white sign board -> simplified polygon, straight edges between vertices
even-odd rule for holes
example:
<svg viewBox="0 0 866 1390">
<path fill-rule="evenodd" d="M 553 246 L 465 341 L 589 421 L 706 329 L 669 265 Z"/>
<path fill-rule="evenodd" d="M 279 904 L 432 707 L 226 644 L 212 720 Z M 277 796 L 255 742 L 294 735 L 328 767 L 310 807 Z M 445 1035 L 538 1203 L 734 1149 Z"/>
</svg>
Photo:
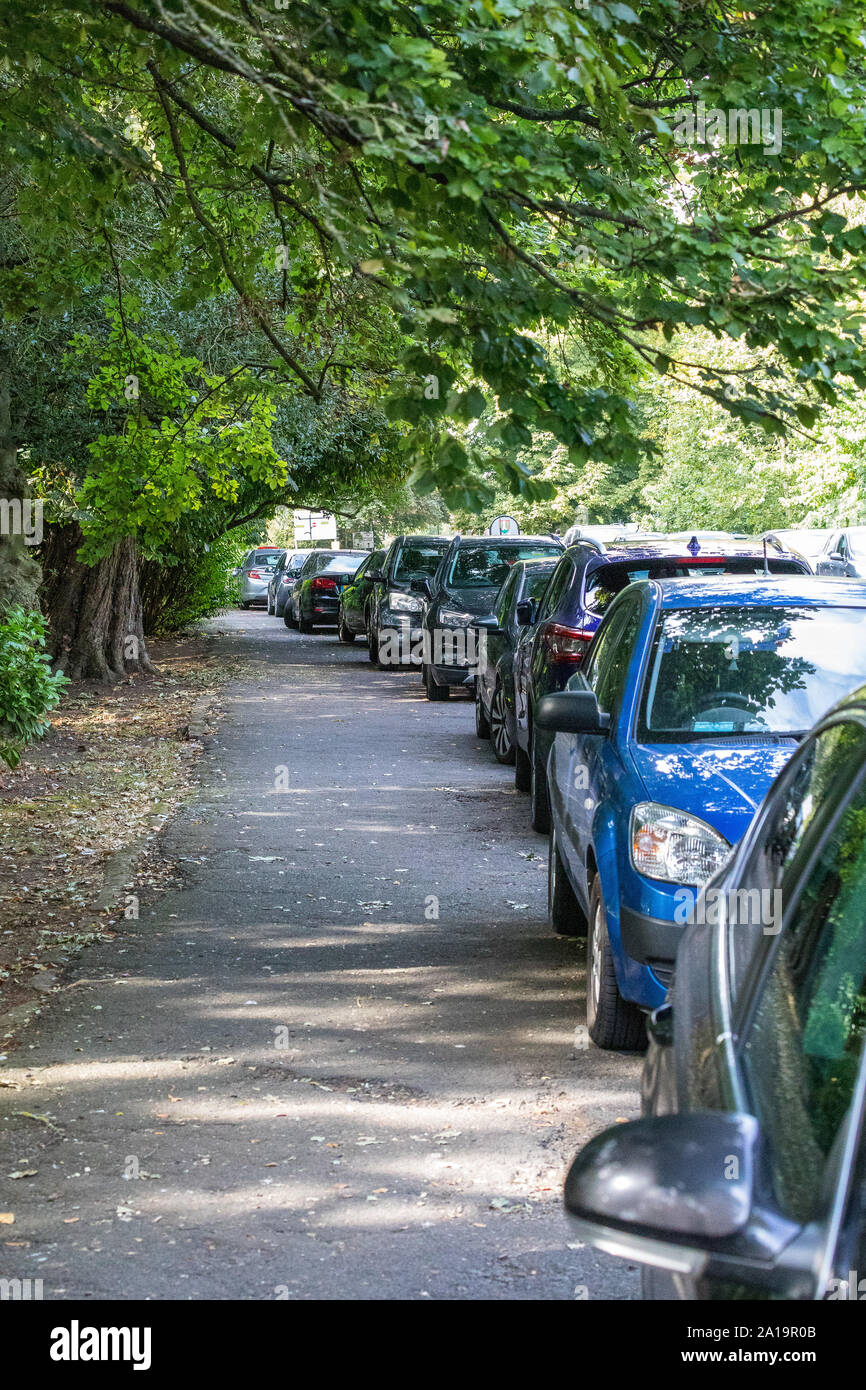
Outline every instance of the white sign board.
<svg viewBox="0 0 866 1390">
<path fill-rule="evenodd" d="M 294 534 L 295 542 L 310 541 L 317 543 L 321 541 L 331 541 L 337 539 L 336 518 L 331 514 L 323 511 L 295 510 L 293 514 L 294 520 Z"/>
<path fill-rule="evenodd" d="M 518 522 L 512 517 L 503 515 L 496 518 L 491 522 L 488 528 L 488 534 L 495 536 L 517 536 L 521 534 Z"/>
</svg>

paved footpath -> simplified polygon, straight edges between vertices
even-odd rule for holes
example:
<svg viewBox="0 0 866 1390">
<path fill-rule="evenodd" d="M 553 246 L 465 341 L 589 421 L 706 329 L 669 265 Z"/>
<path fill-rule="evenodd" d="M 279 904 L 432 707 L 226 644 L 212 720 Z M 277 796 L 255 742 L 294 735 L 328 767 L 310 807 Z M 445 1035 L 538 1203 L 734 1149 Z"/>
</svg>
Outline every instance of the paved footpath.
<svg viewBox="0 0 866 1390">
<path fill-rule="evenodd" d="M 0 1096 L 0 1211 L 14 1211 L 15 1225 L 0 1227 L 0 1277 L 42 1278 L 45 1299 L 575 1299 L 632 1299 L 638 1294 L 637 1270 L 580 1246 L 561 1212 L 561 1186 L 567 1158 L 594 1131 L 637 1112 L 638 1060 L 573 1047 L 584 981 L 581 944 L 552 936 L 545 917 L 546 842 L 529 828 L 526 799 L 514 793 L 512 776 L 475 737 L 471 703 L 461 698 L 431 707 L 416 675 L 374 671 L 360 642 L 345 649 L 330 635 L 302 637 L 260 613 L 234 614 L 210 624 L 224 650 L 252 663 L 226 693 L 220 731 L 203 755 L 200 794 L 165 832 L 165 849 L 179 863 L 181 886 L 143 908 L 118 939 L 87 950 L 68 977 L 83 982 L 56 995 L 2 1065 Z"/>
</svg>

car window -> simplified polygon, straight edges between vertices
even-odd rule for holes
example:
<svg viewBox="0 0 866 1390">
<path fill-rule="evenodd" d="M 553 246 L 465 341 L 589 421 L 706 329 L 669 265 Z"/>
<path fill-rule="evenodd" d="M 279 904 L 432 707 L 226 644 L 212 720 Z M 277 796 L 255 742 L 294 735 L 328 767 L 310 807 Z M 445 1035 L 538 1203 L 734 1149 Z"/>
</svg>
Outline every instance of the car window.
<svg viewBox="0 0 866 1390">
<path fill-rule="evenodd" d="M 499 587 L 507 576 L 510 567 L 519 561 L 540 558 L 550 554 L 555 547 L 529 544 L 523 546 L 514 544 L 498 545 L 494 543 L 488 545 L 468 546 L 457 548 L 447 583 L 456 587 Z"/>
<path fill-rule="evenodd" d="M 866 653 L 861 644 L 864 610 L 844 607 L 781 606 L 745 603 L 739 607 L 692 607 L 666 611 L 658 628 L 644 686 L 638 738 L 643 742 L 690 742 L 711 738 L 776 735 L 803 736 L 833 704 L 866 679 Z"/>
<path fill-rule="evenodd" d="M 497 623 L 501 628 L 506 625 L 520 575 L 520 571 L 514 568 L 508 576 L 500 591 L 493 609 Z"/>
<path fill-rule="evenodd" d="M 784 904 L 808 863 L 816 837 L 837 807 L 851 780 L 866 763 L 866 728 L 846 719 L 828 727 L 802 745 L 786 767 L 759 825 L 760 834 L 737 876 L 749 898 L 743 901 L 744 912 L 737 914 L 735 928 L 727 932 L 730 1001 L 738 1001 L 760 949 L 770 950 L 777 925 L 777 900 Z"/>
<path fill-rule="evenodd" d="M 600 710 L 614 715 L 618 712 L 625 687 L 632 656 L 634 640 L 639 629 L 642 607 L 641 594 L 633 594 L 623 600 L 600 631 L 592 646 L 591 662 L 586 678 L 596 694 Z"/>
<path fill-rule="evenodd" d="M 857 786 L 826 835 L 816 856 L 797 888 L 797 896 L 776 939 L 743 1050 L 744 1074 L 765 1136 L 776 1195 L 784 1211 L 803 1223 L 815 1214 L 823 1167 L 845 1118 L 854 1088 L 866 1024 L 866 780 L 861 772 Z"/>
<path fill-rule="evenodd" d="M 428 578 L 434 574 L 441 560 L 447 546 L 416 542 L 404 545 L 400 553 L 394 574 L 394 580 L 404 582 L 414 578 Z"/>
<path fill-rule="evenodd" d="M 843 533 L 838 540 L 837 551 L 841 558 L 847 559 L 849 554 L 849 548 L 847 536 Z"/>
<path fill-rule="evenodd" d="M 271 567 L 275 566 L 280 553 L 277 549 L 261 549 L 251 553 L 248 564 L 253 568 L 264 567 Z"/>
<path fill-rule="evenodd" d="M 353 575 L 362 562 L 369 557 L 365 552 L 334 551 L 322 557 L 323 563 L 318 566 L 317 572 L 349 572 Z"/>
<path fill-rule="evenodd" d="M 556 610 L 571 581 L 573 570 L 572 559 L 562 559 L 558 565 L 551 578 L 538 614 L 539 621 Z"/>
</svg>

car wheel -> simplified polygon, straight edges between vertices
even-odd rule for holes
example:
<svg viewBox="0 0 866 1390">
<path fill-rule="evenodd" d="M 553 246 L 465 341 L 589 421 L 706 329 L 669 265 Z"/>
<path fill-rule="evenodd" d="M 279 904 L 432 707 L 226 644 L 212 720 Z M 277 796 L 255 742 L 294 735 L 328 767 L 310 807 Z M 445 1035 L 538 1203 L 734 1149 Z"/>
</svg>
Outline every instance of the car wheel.
<svg viewBox="0 0 866 1390">
<path fill-rule="evenodd" d="M 241 600 L 239 606 L 243 610 L 248 610 L 251 606 L 249 601 L 245 601 Z"/>
<path fill-rule="evenodd" d="M 346 625 L 344 617 L 341 612 L 337 633 L 339 642 L 345 644 L 349 644 L 355 641 L 356 634 Z"/>
<path fill-rule="evenodd" d="M 552 826 L 549 843 L 548 882 L 548 911 L 551 922 L 557 934 L 568 936 L 585 936 L 587 928 L 586 916 L 578 901 L 567 875 L 558 847 L 555 827 Z"/>
<path fill-rule="evenodd" d="M 491 734 L 491 727 L 482 704 L 480 683 L 476 680 L 475 689 L 475 724 L 476 736 L 481 739 L 489 739 Z"/>
<path fill-rule="evenodd" d="M 300 617 L 298 622 L 298 626 L 301 633 L 305 635 L 309 635 L 313 633 L 314 629 L 314 625 L 310 620 Z"/>
<path fill-rule="evenodd" d="M 531 785 L 531 776 L 532 768 L 528 754 L 517 744 L 515 745 L 514 782 L 516 790 L 526 793 L 530 791 Z"/>
<path fill-rule="evenodd" d="M 284 623 L 287 628 L 292 629 L 296 629 L 298 625 L 293 615 L 291 605 L 288 603 L 284 609 Z"/>
<path fill-rule="evenodd" d="M 609 941 L 600 879 L 597 874 L 591 888 L 586 973 L 586 1013 L 589 1036 L 598 1047 L 606 1050 L 643 1051 L 647 1044 L 645 1016 L 634 1004 L 623 999 L 617 984 L 612 953 Z"/>
<path fill-rule="evenodd" d="M 509 766 L 515 762 L 515 746 L 510 737 L 507 721 L 507 709 L 504 689 L 501 682 L 497 681 L 494 690 L 489 719 L 491 740 L 496 760 Z"/>
<path fill-rule="evenodd" d="M 272 613 L 272 609 L 270 595 L 268 594 L 266 598 L 266 615 L 270 616 Z"/>
<path fill-rule="evenodd" d="M 548 792 L 546 771 L 536 754 L 534 730 L 530 742 L 531 779 L 530 783 L 531 809 L 530 817 L 532 826 L 537 832 L 545 834 L 549 832 L 551 825 L 549 796 Z"/>
<path fill-rule="evenodd" d="M 367 629 L 367 640 L 368 656 L 371 663 L 378 664 L 378 640 L 375 632 L 369 626 Z"/>
<path fill-rule="evenodd" d="M 431 668 L 426 665 L 422 668 L 425 691 L 428 700 L 433 701 L 441 701 L 449 698 L 450 691 L 448 686 L 442 686 L 438 685 L 433 676 Z"/>
</svg>

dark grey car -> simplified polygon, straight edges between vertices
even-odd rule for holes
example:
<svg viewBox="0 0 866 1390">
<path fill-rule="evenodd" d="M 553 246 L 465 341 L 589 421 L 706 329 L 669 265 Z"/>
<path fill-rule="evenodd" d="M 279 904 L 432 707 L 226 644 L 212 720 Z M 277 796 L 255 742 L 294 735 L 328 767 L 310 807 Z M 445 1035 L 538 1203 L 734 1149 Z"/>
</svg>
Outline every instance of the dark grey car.
<svg viewBox="0 0 866 1390">
<path fill-rule="evenodd" d="M 814 567 L 817 574 L 824 576 L 866 578 L 866 526 L 855 526 L 832 532 Z"/>
<path fill-rule="evenodd" d="M 375 660 L 380 667 L 420 664 L 420 658 L 415 656 L 414 648 L 420 637 L 420 626 L 424 600 L 412 587 L 433 576 L 450 542 L 449 538 L 426 535 L 400 535 L 393 540 L 379 568 L 380 580 L 368 610 L 367 634 L 370 659 Z"/>
<path fill-rule="evenodd" d="M 684 890 L 685 927 L 667 1003 L 652 1016 L 643 1081 L 643 1119 L 604 1131 L 579 1153 L 566 1180 L 566 1204 L 584 1241 L 642 1264 L 645 1296 L 696 1299 L 845 1299 L 850 1271 L 866 1270 L 866 1049 L 866 688 L 859 689 L 818 724 L 780 774 L 731 860 L 694 899 Z"/>
<path fill-rule="evenodd" d="M 287 601 L 291 594 L 293 586 L 309 552 L 304 549 L 291 552 L 286 552 L 278 563 L 269 585 L 267 605 L 267 612 L 279 617 L 284 616 Z"/>
<path fill-rule="evenodd" d="M 521 561 L 513 566 L 498 595 L 493 609 L 494 623 L 484 630 L 484 642 L 480 647 L 475 686 L 476 735 L 480 738 L 490 738 L 495 756 L 502 764 L 513 764 L 515 758 L 516 732 L 514 662 L 518 645 L 532 625 L 541 598 L 559 557 L 541 560 Z"/>
</svg>

